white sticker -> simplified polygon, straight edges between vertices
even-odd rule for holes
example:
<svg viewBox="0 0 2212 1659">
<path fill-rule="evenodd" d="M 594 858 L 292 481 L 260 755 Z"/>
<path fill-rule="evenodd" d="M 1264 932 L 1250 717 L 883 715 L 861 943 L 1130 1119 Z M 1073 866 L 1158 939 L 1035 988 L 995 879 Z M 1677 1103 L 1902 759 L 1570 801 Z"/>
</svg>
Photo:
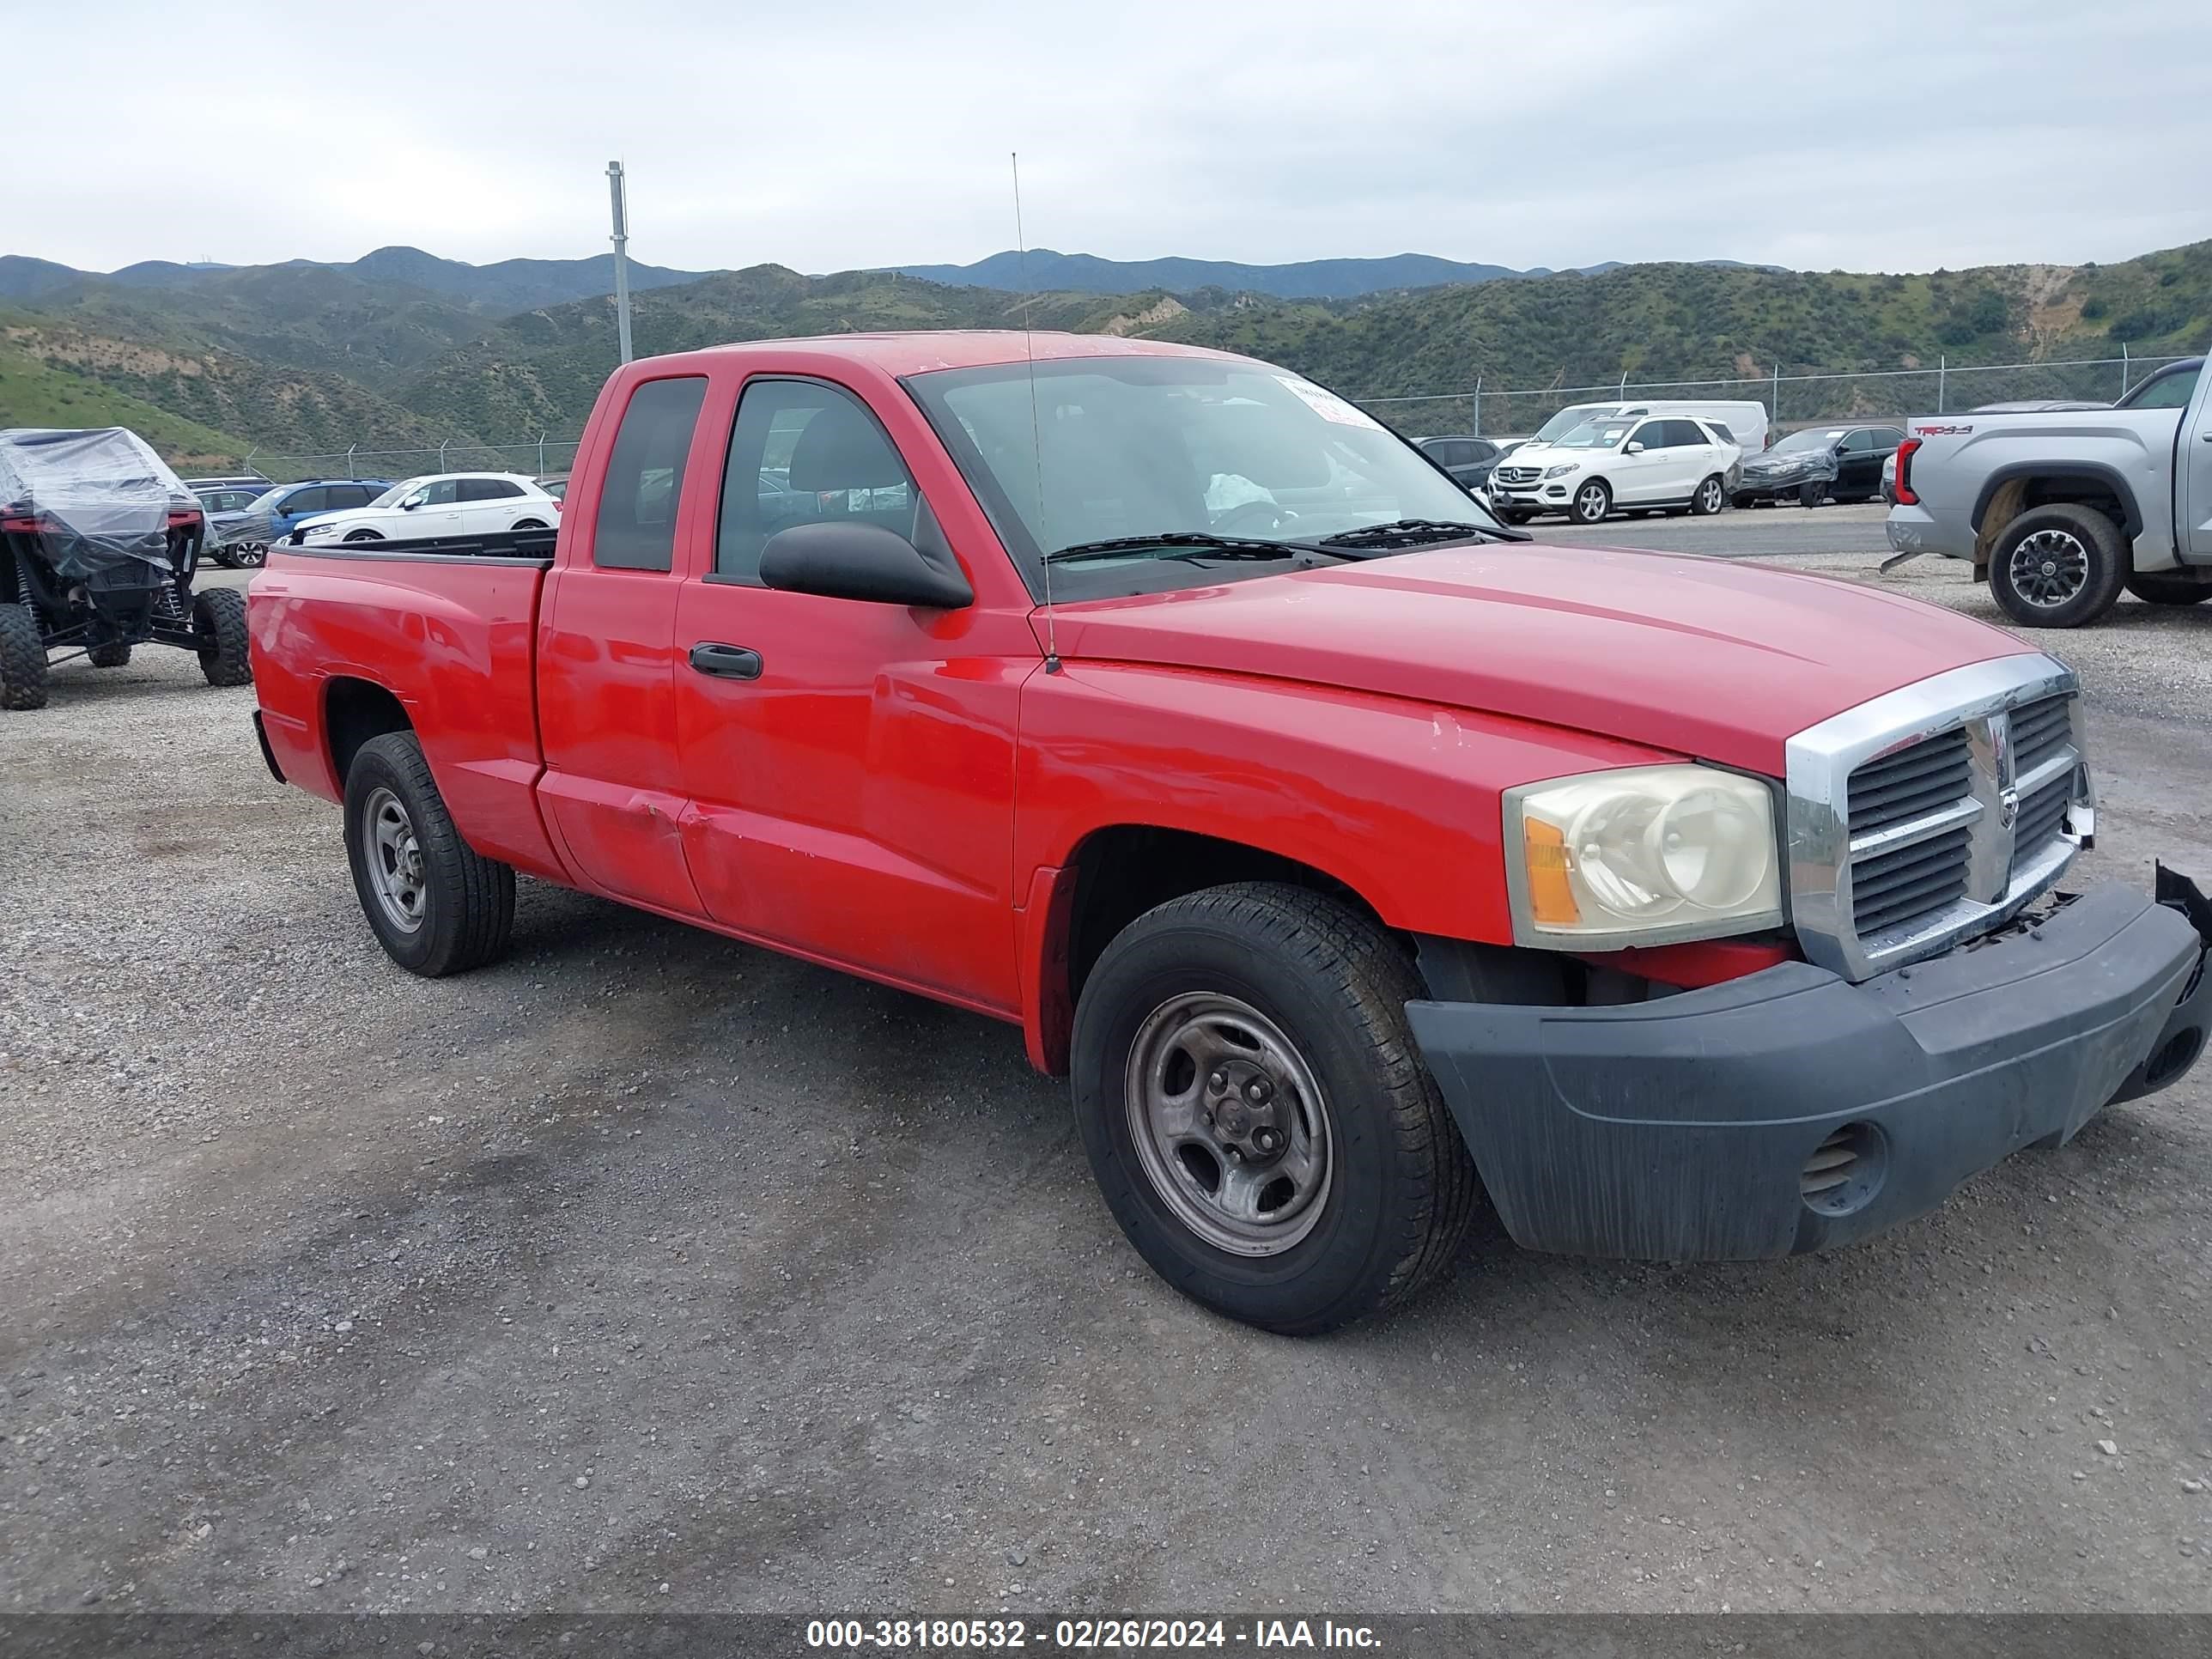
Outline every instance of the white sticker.
<svg viewBox="0 0 2212 1659">
<path fill-rule="evenodd" d="M 1323 418 L 1336 423 L 1376 430 L 1382 429 L 1379 422 L 1355 405 L 1322 387 L 1295 376 L 1277 375 L 1279 381 Z"/>
</svg>

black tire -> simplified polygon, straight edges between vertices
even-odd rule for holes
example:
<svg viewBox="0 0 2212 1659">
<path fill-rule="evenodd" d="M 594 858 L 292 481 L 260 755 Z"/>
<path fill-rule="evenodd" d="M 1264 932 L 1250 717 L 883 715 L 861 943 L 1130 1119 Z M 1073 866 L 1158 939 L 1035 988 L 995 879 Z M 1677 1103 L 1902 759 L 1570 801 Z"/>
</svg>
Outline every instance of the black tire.
<svg viewBox="0 0 2212 1659">
<path fill-rule="evenodd" d="M 1577 525 L 1592 526 L 1602 523 L 1613 510 L 1613 499 L 1609 485 L 1601 479 L 1589 479 L 1577 486 L 1567 510 L 1567 517 Z"/>
<path fill-rule="evenodd" d="M 2096 622 L 2116 605 L 2130 573 L 2128 548 L 2118 526 L 2097 509 L 2075 503 L 2057 503 L 2033 508 L 2008 523 L 1990 549 L 1988 582 L 1996 603 L 2011 620 L 2027 627 L 2072 628 Z"/>
<path fill-rule="evenodd" d="M 1211 888 L 1168 902 L 1139 916 L 1108 945 L 1085 984 L 1076 1014 L 1071 1059 L 1078 1125 L 1103 1197 L 1128 1238 L 1151 1267 L 1174 1288 L 1230 1317 L 1283 1334 L 1316 1334 L 1403 1303 L 1449 1267 L 1474 1212 L 1479 1184 L 1474 1167 L 1406 1024 L 1405 1002 L 1425 994 L 1410 959 L 1376 925 L 1336 899 L 1293 886 L 1252 883 Z M 1326 1106 L 1328 1181 L 1304 1234 L 1271 1255 L 1240 1254 L 1208 1240 L 1177 1213 L 1139 1152 L 1129 1103 L 1131 1058 L 1147 1024 L 1182 996 L 1232 998 L 1274 1024 L 1308 1067 Z"/>
<path fill-rule="evenodd" d="M 259 568 L 265 565 L 269 551 L 265 544 L 257 543 L 240 545 L 232 550 L 229 562 L 234 568 Z"/>
<path fill-rule="evenodd" d="M 1720 514 L 1728 499 L 1724 482 L 1719 475 L 1712 475 L 1702 481 L 1692 498 L 1689 510 L 1695 516 L 1711 516 Z"/>
<path fill-rule="evenodd" d="M 208 684 L 217 688 L 249 685 L 252 680 L 245 594 L 233 588 L 212 588 L 199 591 L 192 596 L 191 617 L 200 664 Z"/>
<path fill-rule="evenodd" d="M 485 858 L 469 847 L 455 828 L 414 734 L 397 732 L 370 739 L 356 755 L 344 780 L 344 836 L 356 891 L 366 920 L 387 953 L 401 967 L 426 978 L 467 972 L 504 957 L 509 947 L 516 890 L 512 867 Z M 382 806 L 387 796 L 398 803 L 420 861 L 420 908 L 414 927 L 404 927 L 388 912 L 370 864 L 378 855 L 369 821 L 371 805 Z"/>
<path fill-rule="evenodd" d="M 2199 580 L 2185 576 L 2168 574 L 2140 574 L 2129 577 L 2125 584 L 2126 591 L 2145 603 L 2170 606 L 2188 606 L 2212 599 L 2212 580 Z"/>
<path fill-rule="evenodd" d="M 88 647 L 87 659 L 90 665 L 98 668 L 115 668 L 127 665 L 131 659 L 132 647 L 129 642 L 110 642 Z"/>
<path fill-rule="evenodd" d="M 48 698 L 47 656 L 38 623 L 28 610 L 18 602 L 0 601 L 0 709 L 30 710 L 45 707 Z"/>
<path fill-rule="evenodd" d="M 514 532 L 535 531 L 547 528 L 543 521 L 533 518 L 517 521 L 511 528 Z"/>
<path fill-rule="evenodd" d="M 1826 494 L 1827 487 L 1824 482 L 1811 481 L 1800 485 L 1797 494 L 1799 506 L 1808 509 L 1818 508 Z"/>
<path fill-rule="evenodd" d="M 345 543 L 361 543 L 379 542 L 384 539 L 380 533 L 372 529 L 360 528 L 349 532 L 343 538 Z"/>
<path fill-rule="evenodd" d="M 1747 509 L 1755 504 L 1757 498 L 1748 493 L 1739 492 L 1731 497 L 1731 506 L 1739 510 Z"/>
<path fill-rule="evenodd" d="M 1498 508 L 1496 514 L 1508 525 L 1517 526 L 1526 525 L 1536 515 L 1525 510 L 1505 508 Z"/>
<path fill-rule="evenodd" d="M 205 556 L 210 562 L 222 568 L 236 568 L 236 555 L 228 548 L 209 549 Z"/>
</svg>

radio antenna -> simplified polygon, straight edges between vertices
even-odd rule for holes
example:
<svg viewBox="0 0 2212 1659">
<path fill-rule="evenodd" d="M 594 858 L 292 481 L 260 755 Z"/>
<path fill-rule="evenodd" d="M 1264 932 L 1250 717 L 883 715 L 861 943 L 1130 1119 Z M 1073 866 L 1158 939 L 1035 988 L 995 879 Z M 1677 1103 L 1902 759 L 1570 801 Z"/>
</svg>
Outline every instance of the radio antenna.
<svg viewBox="0 0 2212 1659">
<path fill-rule="evenodd" d="M 1036 528 L 1039 537 L 1046 638 L 1045 672 L 1054 675 L 1062 670 L 1056 647 L 1056 623 L 1052 594 L 1052 550 L 1041 545 L 1046 520 L 1040 416 L 1038 407 L 1031 316 L 1036 296 L 1029 283 L 1026 266 L 1026 243 L 1023 223 L 1018 151 L 1010 152 L 1017 233 L 1018 272 L 1024 293 L 1023 326 L 1032 422 L 1033 452 L 1037 500 Z"/>
</svg>

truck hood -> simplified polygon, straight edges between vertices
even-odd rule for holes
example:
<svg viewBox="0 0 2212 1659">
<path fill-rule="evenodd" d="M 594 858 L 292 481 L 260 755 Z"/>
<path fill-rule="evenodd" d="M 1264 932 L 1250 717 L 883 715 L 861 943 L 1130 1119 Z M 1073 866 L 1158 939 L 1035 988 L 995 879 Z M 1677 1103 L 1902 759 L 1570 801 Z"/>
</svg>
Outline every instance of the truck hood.
<svg viewBox="0 0 2212 1659">
<path fill-rule="evenodd" d="M 1509 543 L 1428 550 L 1211 586 L 1057 606 L 1056 640 L 1063 659 L 1131 662 L 1323 684 L 1544 722 L 1779 776 L 1789 736 L 1866 700 L 1953 667 L 2031 650 L 2006 632 L 1944 609 L 1857 584 L 1718 559 L 1615 550 Z"/>
</svg>

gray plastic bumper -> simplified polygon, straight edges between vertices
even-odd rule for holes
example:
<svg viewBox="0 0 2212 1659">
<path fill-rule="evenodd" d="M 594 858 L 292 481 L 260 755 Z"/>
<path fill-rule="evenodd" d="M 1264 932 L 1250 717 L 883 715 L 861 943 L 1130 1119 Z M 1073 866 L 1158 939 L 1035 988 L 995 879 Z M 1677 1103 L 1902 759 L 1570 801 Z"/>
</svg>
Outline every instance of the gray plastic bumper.
<svg viewBox="0 0 2212 1659">
<path fill-rule="evenodd" d="M 1407 1006 L 1413 1030 L 1509 1231 L 1523 1247 L 1576 1254 L 1666 1260 L 1762 1258 L 1845 1244 L 1936 1207 L 1965 1179 L 2031 1144 L 2063 1145 L 2104 1104 L 2166 1087 L 2194 1063 L 2212 1020 L 2212 975 L 2202 971 L 2207 943 L 2181 911 L 2113 883 L 2092 890 L 2041 921 L 1857 985 L 1801 962 L 1638 1005 L 1577 1007 L 1415 1001 Z M 1821 1173 L 1808 1180 L 1807 1165 L 1826 1147 Z"/>
</svg>

